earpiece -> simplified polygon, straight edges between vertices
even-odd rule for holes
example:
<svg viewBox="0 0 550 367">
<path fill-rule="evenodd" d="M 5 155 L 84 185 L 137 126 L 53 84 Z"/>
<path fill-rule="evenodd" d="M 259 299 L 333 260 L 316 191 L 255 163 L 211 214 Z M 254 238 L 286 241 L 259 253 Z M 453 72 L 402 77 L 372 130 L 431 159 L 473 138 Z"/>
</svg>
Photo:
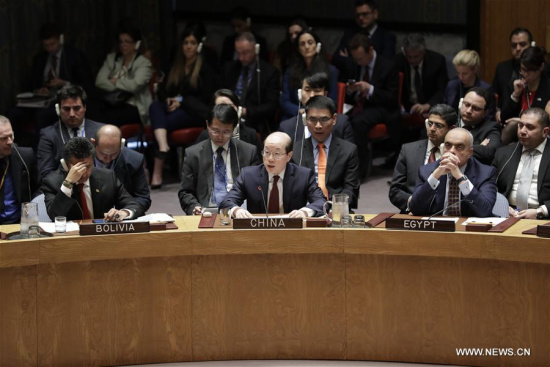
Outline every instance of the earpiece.
<svg viewBox="0 0 550 367">
<path fill-rule="evenodd" d="M 425 119 L 425 124 L 427 130 L 429 127 L 429 119 Z"/>
<path fill-rule="evenodd" d="M 534 41 L 531 42 L 531 47 L 535 47 L 536 46 L 536 42 Z"/>
<path fill-rule="evenodd" d="M 60 34 L 59 39 L 60 46 L 61 45 L 65 44 L 64 43 L 64 34 Z"/>
<path fill-rule="evenodd" d="M 200 42 L 197 48 L 197 54 L 200 54 L 202 50 L 203 46 L 203 42 Z"/>
<path fill-rule="evenodd" d="M 301 103 L 302 95 L 302 89 L 298 89 L 297 91 L 297 95 L 299 103 Z"/>
<path fill-rule="evenodd" d="M 238 114 L 238 118 L 240 121 L 242 114 L 242 106 L 238 106 L 237 112 Z"/>
<path fill-rule="evenodd" d="M 401 47 L 401 51 L 403 54 L 404 56 L 405 54 L 404 47 Z"/>
<path fill-rule="evenodd" d="M 460 98 L 458 106 L 459 109 L 461 109 L 463 104 L 463 99 L 465 98 Z"/>
<path fill-rule="evenodd" d="M 135 49 L 136 51 L 139 50 L 139 49 L 141 45 L 141 40 L 138 40 L 135 45 Z"/>
<path fill-rule="evenodd" d="M 60 159 L 60 162 L 63 169 L 68 172 L 69 170 L 69 169 L 64 159 L 62 159 L 64 158 Z"/>
<path fill-rule="evenodd" d="M 260 53 L 260 45 L 261 44 L 257 43 L 255 45 L 255 54 L 257 57 Z"/>
<path fill-rule="evenodd" d="M 318 42 L 316 45 L 316 53 L 319 54 L 321 50 L 322 45 L 321 42 Z"/>
<path fill-rule="evenodd" d="M 307 122 L 306 118 L 307 116 L 305 111 L 303 114 L 302 112 L 302 119 L 303 125 L 307 127 Z"/>
<path fill-rule="evenodd" d="M 60 108 L 59 103 L 56 103 L 55 106 L 55 111 L 58 117 L 60 117 Z"/>
<path fill-rule="evenodd" d="M 121 148 L 125 147 L 126 145 L 126 140 L 127 139 L 123 138 L 121 140 Z"/>
<path fill-rule="evenodd" d="M 252 18 L 248 17 L 246 19 L 246 25 L 249 29 L 251 26 L 251 19 Z"/>
</svg>

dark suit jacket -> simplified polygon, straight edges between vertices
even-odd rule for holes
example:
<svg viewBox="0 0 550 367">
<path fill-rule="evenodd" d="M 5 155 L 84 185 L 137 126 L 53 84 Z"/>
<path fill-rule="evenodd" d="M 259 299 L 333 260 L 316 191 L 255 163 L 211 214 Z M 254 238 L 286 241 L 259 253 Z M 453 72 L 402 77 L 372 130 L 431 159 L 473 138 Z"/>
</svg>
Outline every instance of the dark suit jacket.
<svg viewBox="0 0 550 367">
<path fill-rule="evenodd" d="M 465 201 L 461 203 L 461 216 L 488 217 L 493 216 L 492 211 L 496 198 L 496 194 L 497 190 L 495 185 L 496 171 L 493 167 L 484 165 L 480 163 L 474 158 L 470 157 L 466 166 L 465 174 L 474 187 L 466 198 L 461 195 L 461 199 L 467 199 L 472 201 Z M 420 167 L 418 184 L 413 194 L 409 207 L 414 215 L 431 215 L 444 209 L 445 197 L 447 182 L 447 175 L 440 176 L 440 182 L 436 190 L 432 189 L 427 180 L 430 175 L 439 165 L 440 160 Z"/>
<path fill-rule="evenodd" d="M 191 215 L 195 206 L 208 207 L 211 196 L 214 183 L 213 170 L 213 159 L 214 153 L 211 146 L 211 140 L 207 139 L 186 149 L 182 169 L 182 181 L 178 194 L 181 206 L 183 210 L 187 215 Z M 259 164 L 258 155 L 255 146 L 240 140 L 231 139 L 230 147 L 231 165 L 231 170 L 234 183 L 244 167 Z"/>
<path fill-rule="evenodd" d="M 541 78 L 538 89 L 536 90 L 531 107 L 538 107 L 544 109 L 547 103 L 550 99 L 550 79 L 543 74 L 541 74 Z M 504 96 L 503 101 L 503 105 L 501 115 L 501 121 L 504 121 L 510 118 L 515 117 L 519 117 L 521 109 L 522 103 L 520 98 L 519 102 L 514 102 L 511 98 L 512 89 L 508 96 Z"/>
<path fill-rule="evenodd" d="M 266 121 L 273 121 L 276 111 L 279 106 L 279 91 L 280 75 L 279 71 L 264 61 L 260 60 L 260 90 L 258 93 L 258 74 L 255 70 L 246 92 L 246 99 L 243 107 L 247 108 L 246 125 L 254 128 L 258 131 L 258 126 L 263 126 Z M 225 64 L 222 73 L 222 87 L 235 91 L 242 67 L 240 61 L 233 61 Z"/>
<path fill-rule="evenodd" d="M 134 212 L 134 219 L 145 214 L 141 208 L 125 189 L 121 183 L 116 177 L 113 171 L 100 168 L 93 168 L 92 173 L 89 179 L 92 197 L 93 209 L 95 218 L 102 219 L 107 212 L 114 207 L 117 209 L 128 209 Z M 53 220 L 57 216 L 65 216 L 69 220 L 75 220 L 82 219 L 82 211 L 80 207 L 79 200 L 80 195 L 76 185 L 73 189 L 72 197 L 68 197 L 62 192 L 60 188 L 67 174 L 64 170 L 59 169 L 50 173 L 47 177 L 43 179 L 42 190 L 45 195 L 45 203 L 49 217 Z"/>
<path fill-rule="evenodd" d="M 284 132 L 290 136 L 293 141 L 299 141 L 303 139 L 304 133 L 304 127 L 302 117 L 300 114 L 298 117 L 298 123 L 296 116 L 286 120 L 282 121 L 279 125 L 279 131 Z M 344 139 L 348 141 L 353 144 L 356 144 L 355 136 L 348 116 L 341 114 L 337 114 L 337 121 L 334 127 L 332 132 L 334 136 Z M 296 128 L 296 124 L 298 124 L 298 128 Z"/>
<path fill-rule="evenodd" d="M 90 94 L 94 85 L 94 79 L 86 57 L 81 51 L 68 45 L 64 45 L 60 60 L 57 62 L 60 62 L 59 67 L 60 73 L 59 77 L 64 80 L 82 86 Z M 44 70 L 48 60 L 49 55 L 46 51 L 42 51 L 33 58 L 32 75 L 32 80 L 31 89 L 41 88 L 44 83 Z"/>
<path fill-rule="evenodd" d="M 357 208 L 357 204 L 360 184 L 359 177 L 359 160 L 356 146 L 348 142 L 333 135 L 330 146 L 326 169 L 325 182 L 329 195 L 329 201 L 333 194 L 343 193 L 349 195 L 350 208 Z M 298 165 L 309 168 L 315 173 L 315 164 L 311 137 L 302 141 L 298 141 L 294 142 L 292 162 Z"/>
<path fill-rule="evenodd" d="M 474 157 L 482 163 L 488 165 L 493 161 L 496 150 L 502 145 L 501 138 L 501 127 L 494 121 L 485 121 L 473 127 L 470 131 L 474 138 Z M 482 141 L 487 138 L 491 140 L 487 146 L 480 145 Z"/>
<path fill-rule="evenodd" d="M 286 167 L 285 176 L 283 183 L 283 204 L 285 213 L 289 213 L 294 210 L 298 210 L 304 207 L 310 208 L 315 212 L 315 216 L 319 216 L 323 215 L 323 206 L 326 200 L 321 190 L 318 186 L 315 179 L 314 172 L 308 168 L 298 166 L 292 163 L 288 163 Z M 252 213 L 256 213 L 261 214 L 266 212 L 265 206 L 268 200 L 269 175 L 266 170 L 263 164 L 257 166 L 247 167 L 243 169 L 241 174 L 237 179 L 233 187 L 219 206 L 221 208 L 230 208 L 241 205 L 247 199 L 247 210 Z M 258 190 L 260 186 L 262 190 Z"/>
<path fill-rule="evenodd" d="M 257 131 L 249 127 L 244 125 L 240 125 L 239 130 L 239 139 L 243 141 L 252 145 L 256 146 L 257 150 L 258 158 L 261 159 L 261 152 L 263 149 L 263 144 L 258 136 Z M 209 139 L 208 133 L 205 128 L 201 133 L 197 139 L 196 144 L 203 141 Z"/>
<path fill-rule="evenodd" d="M 402 147 L 395 166 L 389 191 L 389 199 L 393 205 L 400 209 L 401 213 L 405 213 L 407 208 L 407 201 L 414 191 L 417 183 L 419 168 L 424 165 L 424 161 L 429 140 L 425 139 L 405 144 Z"/>
<path fill-rule="evenodd" d="M 59 162 L 62 157 L 62 149 L 64 145 L 70 138 L 69 134 L 64 126 L 61 126 L 62 122 L 58 121 L 59 122 L 40 130 L 40 138 L 37 150 L 37 163 L 39 172 L 42 178 L 44 178 L 52 171 L 56 170 L 60 164 Z M 97 130 L 104 124 L 87 119 L 85 121 L 85 136 L 89 139 L 95 137 Z"/>
<path fill-rule="evenodd" d="M 132 150 L 124 146 L 116 160 L 114 169 L 116 176 L 124 186 L 126 190 L 135 200 L 141 207 L 142 211 L 145 213 L 149 208 L 151 204 L 150 190 L 146 178 L 144 168 L 144 156 L 140 153 Z"/>
<path fill-rule="evenodd" d="M 431 106 L 442 102 L 445 90 L 448 80 L 446 61 L 444 56 L 436 52 L 427 49 L 423 62 L 421 71 L 422 79 L 422 87 L 423 99 L 418 102 L 422 104 L 427 103 Z M 410 111 L 412 104 L 410 103 L 411 83 L 411 76 L 410 65 L 402 52 L 396 55 L 396 65 L 399 72 L 403 72 L 404 76 L 402 92 L 402 103 L 406 111 Z"/>
<path fill-rule="evenodd" d="M 498 178 L 496 183 L 499 192 L 508 198 L 511 191 L 522 154 L 522 145 L 518 142 L 517 144 L 509 145 L 499 148 L 495 154 L 495 158 L 492 164 L 496 169 Z M 539 204 L 545 205 L 550 209 L 550 144 L 548 141 L 542 155 L 538 172 L 538 184 L 537 188 Z"/>
<path fill-rule="evenodd" d="M 396 48 L 396 38 L 394 34 L 382 28 L 378 24 L 378 27 L 370 39 L 374 48 L 378 54 L 390 59 L 394 59 Z M 349 40 L 357 33 L 366 31 L 356 25 L 352 29 L 345 30 L 339 44 L 332 57 L 332 63 L 341 71 L 344 69 L 348 68 L 354 63 L 351 56 L 346 57 L 340 56 L 339 52 L 342 50 L 347 50 Z M 348 79 L 343 79 L 343 75 L 340 74 L 340 81 L 345 81 Z"/>
</svg>

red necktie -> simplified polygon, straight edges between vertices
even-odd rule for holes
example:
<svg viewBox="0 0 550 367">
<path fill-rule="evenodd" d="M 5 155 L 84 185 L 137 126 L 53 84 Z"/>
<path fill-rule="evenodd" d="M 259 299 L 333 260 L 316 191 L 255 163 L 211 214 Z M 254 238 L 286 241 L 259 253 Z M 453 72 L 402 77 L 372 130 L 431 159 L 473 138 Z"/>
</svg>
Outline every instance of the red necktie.
<svg viewBox="0 0 550 367">
<path fill-rule="evenodd" d="M 436 161 L 435 153 L 440 150 L 439 149 L 438 147 L 433 147 L 429 156 L 428 163 L 431 163 Z"/>
<path fill-rule="evenodd" d="M 353 118 L 360 114 L 364 109 L 364 104 L 366 99 L 367 93 L 368 92 L 361 92 L 357 101 L 354 107 L 351 112 Z M 369 68 L 367 65 L 365 68 L 365 72 L 362 80 L 368 83 L 369 83 Z"/>
<path fill-rule="evenodd" d="M 318 159 L 318 186 L 320 187 L 324 194 L 327 199 L 328 197 L 328 190 L 327 190 L 325 181 L 326 179 L 326 155 L 324 149 L 324 144 L 322 143 L 318 143 L 318 148 L 319 152 Z"/>
<path fill-rule="evenodd" d="M 84 185 L 85 184 L 82 183 L 78 184 L 78 185 L 80 196 L 80 202 L 83 214 L 83 219 L 92 219 L 91 217 L 86 198 L 84 191 Z"/>
<path fill-rule="evenodd" d="M 268 212 L 271 213 L 280 213 L 279 198 L 279 192 L 277 184 L 279 177 L 278 175 L 277 175 L 273 177 L 273 184 L 269 197 L 268 208 Z"/>
</svg>

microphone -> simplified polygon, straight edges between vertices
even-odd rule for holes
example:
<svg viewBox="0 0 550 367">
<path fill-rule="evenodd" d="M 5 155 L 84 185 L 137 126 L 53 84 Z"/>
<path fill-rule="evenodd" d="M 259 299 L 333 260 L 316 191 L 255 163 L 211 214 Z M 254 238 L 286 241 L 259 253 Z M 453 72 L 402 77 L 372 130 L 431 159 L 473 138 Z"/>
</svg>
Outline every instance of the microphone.
<svg viewBox="0 0 550 367">
<path fill-rule="evenodd" d="M 261 193 L 262 201 L 264 205 L 264 209 L 266 214 L 266 218 L 269 218 L 267 208 L 266 202 L 264 197 L 262 188 L 263 187 L 259 186 L 257 188 Z"/>
<path fill-rule="evenodd" d="M 460 204 L 465 201 L 468 202 L 473 205 L 473 200 L 471 200 L 464 198 L 450 205 L 448 205 L 441 210 L 431 215 L 428 219 L 429 220 L 433 217 L 444 212 L 447 209 Z"/>
</svg>

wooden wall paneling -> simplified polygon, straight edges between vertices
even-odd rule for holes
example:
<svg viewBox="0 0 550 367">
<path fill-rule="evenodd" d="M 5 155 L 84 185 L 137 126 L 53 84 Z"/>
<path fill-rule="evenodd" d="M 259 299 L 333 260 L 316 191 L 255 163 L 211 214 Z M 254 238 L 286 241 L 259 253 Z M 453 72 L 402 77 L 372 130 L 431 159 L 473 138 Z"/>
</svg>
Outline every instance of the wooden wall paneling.
<svg viewBox="0 0 550 367">
<path fill-rule="evenodd" d="M 345 321 L 345 266 L 343 254 L 309 254 L 305 255 L 287 254 L 271 255 L 219 256 L 197 256 L 193 265 L 193 354 L 195 360 L 283 359 L 345 359 L 346 326 Z"/>
<path fill-rule="evenodd" d="M 37 309 L 36 290 L 36 266 L 0 268 L 0 366 L 37 366 L 37 338 L 36 315 Z"/>
<path fill-rule="evenodd" d="M 84 262 L 40 265 L 38 277 L 38 296 L 40 307 L 38 313 L 39 336 L 39 364 L 46 366 L 68 366 L 77 363 L 81 365 L 114 365 L 191 360 L 191 315 L 190 311 L 191 259 L 187 257 L 175 257 Z"/>
<path fill-rule="evenodd" d="M 497 366 L 499 361 L 493 357 L 457 358 L 455 349 L 465 347 L 493 347 L 490 342 L 498 336 L 496 330 L 482 328 L 488 324 L 493 326 L 497 320 L 494 301 L 498 284 L 498 263 L 494 261 L 463 259 L 360 255 L 347 255 L 346 261 L 348 317 L 348 359 L 359 360 L 379 360 Z"/>
</svg>

